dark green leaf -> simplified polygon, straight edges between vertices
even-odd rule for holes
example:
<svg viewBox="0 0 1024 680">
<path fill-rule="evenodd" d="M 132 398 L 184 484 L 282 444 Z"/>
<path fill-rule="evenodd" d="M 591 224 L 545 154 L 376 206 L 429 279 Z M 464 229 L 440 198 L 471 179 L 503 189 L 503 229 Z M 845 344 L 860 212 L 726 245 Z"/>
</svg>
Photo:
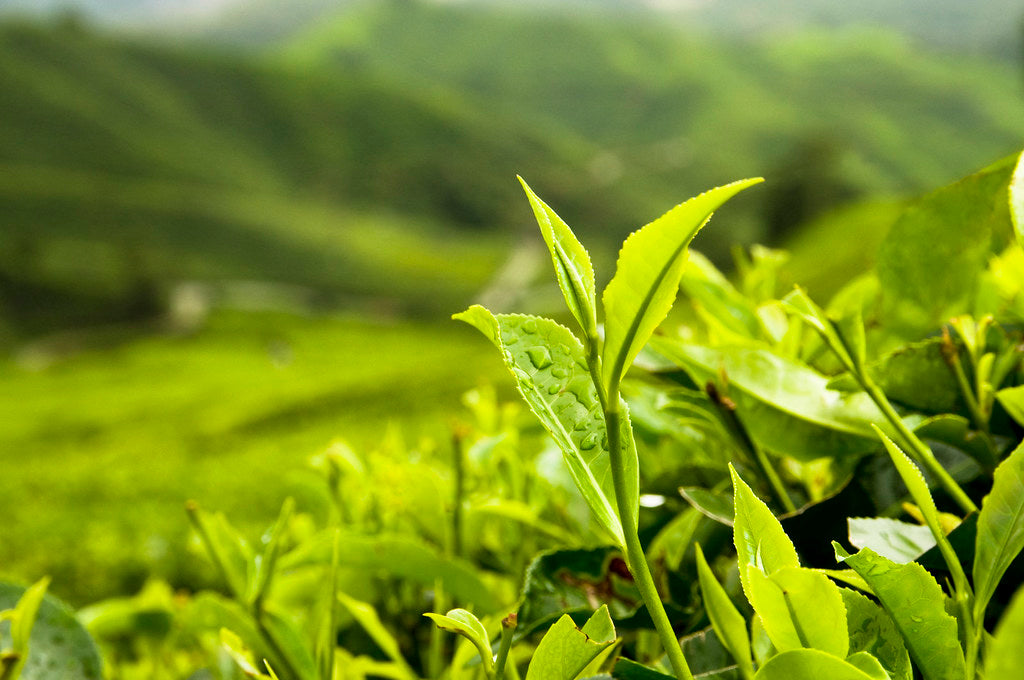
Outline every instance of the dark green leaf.
<svg viewBox="0 0 1024 680">
<path fill-rule="evenodd" d="M 828 379 L 807 366 L 764 349 L 738 348 L 713 348 L 655 339 L 656 349 L 685 369 L 697 384 L 712 382 L 735 403 L 737 415 L 753 439 L 766 449 L 806 462 L 826 456 L 839 457 L 860 455 L 878 448 L 869 425 L 886 419 L 864 392 L 840 392 L 828 388 Z"/>
<path fill-rule="evenodd" d="M 30 629 L 28 643 L 29 654 L 21 671 L 20 680 L 101 680 L 104 676 L 101 658 L 92 639 L 67 605 L 51 595 L 45 595 L 39 602 Z M 0 583 L 0 610 L 13 609 L 26 593 L 25 588 L 6 583 Z M 0 623 L 0 650 L 12 647 L 10 622 Z"/>
</svg>

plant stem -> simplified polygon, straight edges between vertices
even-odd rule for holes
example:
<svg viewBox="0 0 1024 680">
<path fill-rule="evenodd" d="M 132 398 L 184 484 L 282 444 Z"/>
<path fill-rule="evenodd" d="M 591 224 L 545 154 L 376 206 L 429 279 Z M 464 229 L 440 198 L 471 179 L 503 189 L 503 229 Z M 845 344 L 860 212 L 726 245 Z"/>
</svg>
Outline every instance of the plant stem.
<svg viewBox="0 0 1024 680">
<path fill-rule="evenodd" d="M 777 500 L 787 513 L 796 512 L 797 508 L 787 492 L 781 479 L 762 448 L 755 443 L 737 416 L 735 403 L 719 391 L 713 382 L 708 382 L 705 390 L 708 396 L 724 418 L 727 426 L 734 439 L 758 467 L 763 477 L 767 479 Z"/>
<path fill-rule="evenodd" d="M 661 640 L 677 680 L 694 680 L 689 668 L 656 587 L 638 535 L 638 519 L 634 513 L 625 478 L 622 452 L 621 429 L 621 415 L 619 409 L 619 395 L 617 389 L 609 393 L 605 409 L 605 419 L 608 438 L 611 469 L 618 511 L 624 535 L 627 563 Z"/>
<path fill-rule="evenodd" d="M 899 435 L 903 447 L 917 462 L 925 467 L 960 507 L 965 513 L 977 512 L 977 506 L 938 461 L 927 445 L 909 429 L 897 413 L 882 390 L 865 373 L 859 372 L 854 374 L 861 386 L 873 400 Z"/>
<path fill-rule="evenodd" d="M 513 634 L 517 625 L 517 615 L 514 611 L 502 620 L 502 632 L 500 644 L 495 665 L 495 680 L 503 680 L 504 672 L 509 652 L 512 645 Z"/>
</svg>

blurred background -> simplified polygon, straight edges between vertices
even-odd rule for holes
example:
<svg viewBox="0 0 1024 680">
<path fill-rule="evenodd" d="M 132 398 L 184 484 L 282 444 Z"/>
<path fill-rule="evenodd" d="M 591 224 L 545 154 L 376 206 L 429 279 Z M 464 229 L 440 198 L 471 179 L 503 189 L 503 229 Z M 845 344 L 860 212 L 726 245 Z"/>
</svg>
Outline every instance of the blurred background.
<svg viewBox="0 0 1024 680">
<path fill-rule="evenodd" d="M 515 178 L 518 173 L 580 234 L 607 279 L 622 237 L 686 198 L 721 183 L 759 174 L 769 181 L 723 209 L 695 246 L 727 270 L 732 245 L 761 243 L 790 250 L 789 274 L 823 300 L 871 261 L 875 247 L 905 201 L 1020 149 L 1024 135 L 1024 10 L 1014 0 L 865 0 L 843 3 L 821 0 L 0 0 L 0 532 L 0 573 L 24 580 L 52 574 L 54 591 L 78 603 L 133 590 L 152 572 L 174 579 L 188 571 L 183 504 L 190 497 L 246 526 L 262 526 L 301 479 L 289 473 L 340 436 L 364 448 L 398 433 L 413 440 L 442 434 L 465 389 L 502 376 L 488 344 L 447 318 L 477 299 L 499 309 L 548 313 L 559 301 L 529 207 Z"/>
</svg>

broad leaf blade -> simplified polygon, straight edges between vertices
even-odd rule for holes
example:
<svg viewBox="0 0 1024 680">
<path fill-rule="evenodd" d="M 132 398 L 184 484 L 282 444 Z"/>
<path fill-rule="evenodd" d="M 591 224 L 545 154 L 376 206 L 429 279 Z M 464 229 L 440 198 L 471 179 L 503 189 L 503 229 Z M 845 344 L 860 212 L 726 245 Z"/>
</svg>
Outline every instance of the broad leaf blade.
<svg viewBox="0 0 1024 680">
<path fill-rule="evenodd" d="M 894 562 L 904 564 L 913 561 L 936 545 L 935 538 L 928 527 L 887 518 L 848 518 L 849 533 L 848 537 L 851 544 L 858 549 L 866 547 Z"/>
<path fill-rule="evenodd" d="M 767 576 L 754 567 L 748 566 L 747 579 L 751 603 L 761 620 L 773 644 L 780 652 L 802 648 L 819 649 L 841 658 L 847 656 L 849 643 L 845 605 L 839 588 L 824 575 L 813 570 L 796 567 L 784 567 Z"/>
<path fill-rule="evenodd" d="M 623 532 L 616 506 L 604 416 L 599 397 L 590 375 L 584 350 L 578 339 L 566 328 L 548 319 L 521 315 L 494 315 L 483 307 L 475 306 L 452 317 L 467 322 L 482 331 L 501 351 L 505 364 L 516 379 L 518 389 L 532 410 L 557 443 L 579 490 L 600 522 L 620 544 L 624 545 Z M 626 406 L 622 401 L 622 431 L 624 470 L 635 517 L 637 513 L 639 494 L 638 463 Z"/>
<path fill-rule="evenodd" d="M 716 634 L 736 662 L 743 670 L 745 677 L 750 677 L 753 671 L 750 646 L 745 619 L 735 607 L 725 591 L 712 572 L 704 556 L 699 544 L 696 545 L 697 571 L 704 602 L 704 607 Z"/>
<path fill-rule="evenodd" d="M 876 271 L 884 292 L 883 309 L 889 323 L 902 328 L 907 336 L 919 336 L 937 327 L 950 317 L 968 311 L 970 298 L 977 287 L 979 273 L 984 271 L 993 250 L 1001 250 L 1012 233 L 1005 192 L 1017 158 L 1008 158 L 927 195 L 906 210 L 892 227 L 878 251 Z"/>
<path fill-rule="evenodd" d="M 844 588 L 841 592 L 846 609 L 849 638 L 849 651 L 851 655 L 864 652 L 869 653 L 881 663 L 892 680 L 912 680 L 913 674 L 910 658 L 902 637 L 892 620 L 881 607 L 868 598 L 855 591 Z"/>
<path fill-rule="evenodd" d="M 820 458 L 824 451 L 837 458 L 861 455 L 878 448 L 870 424 L 885 421 L 884 415 L 864 392 L 840 392 L 828 388 L 829 379 L 805 365 L 765 349 L 733 347 L 713 348 L 657 338 L 651 343 L 659 352 L 682 367 L 699 386 L 713 381 L 736 405 L 736 413 L 751 436 L 764 448 L 806 462 Z M 728 386 L 719 384 L 723 373 Z"/>
<path fill-rule="evenodd" d="M 691 240 L 719 206 L 740 191 L 763 180 L 756 178 L 736 182 L 710 190 L 677 206 L 661 217 L 627 237 L 620 252 L 615 275 L 602 294 L 605 318 L 605 339 L 602 357 L 603 382 L 606 389 L 617 384 L 656 328 L 664 319 L 674 302 L 685 262 L 686 250 Z"/>
<path fill-rule="evenodd" d="M 926 680 L 963 680 L 965 673 L 965 659 L 958 641 L 957 621 L 945 612 L 943 592 L 933 577 L 919 564 L 898 565 L 878 555 L 869 549 L 863 549 L 855 555 L 847 555 L 839 545 L 834 543 L 838 559 L 848 564 L 866 580 L 901 633 L 909 651 Z"/>
<path fill-rule="evenodd" d="M 1002 618 L 988 647 L 984 665 L 986 678 L 992 680 L 1016 677 L 1021 672 L 1021 642 L 1024 638 L 1024 586 L 1017 590 Z"/>
<path fill-rule="evenodd" d="M 759 670 L 755 676 L 756 680 L 877 680 L 856 666 L 825 652 L 813 649 L 798 649 L 783 652 L 769 659 Z"/>
<path fill-rule="evenodd" d="M 730 469 L 734 490 L 734 543 L 736 548 L 742 585 L 749 598 L 750 594 L 747 576 L 747 567 L 752 566 L 767 575 L 785 567 L 799 567 L 799 560 L 794 546 L 779 522 L 767 507 L 743 481 L 730 464 Z"/>
<path fill-rule="evenodd" d="M 998 466 L 994 474 L 994 483 L 990 494 L 984 499 L 978 519 L 975 555 L 973 570 L 975 593 L 975 610 L 979 620 L 1005 571 L 1024 547 L 1024 443 L 1022 443 Z"/>
<path fill-rule="evenodd" d="M 531 660 L 527 673 L 526 680 L 573 680 L 599 654 L 615 641 L 614 627 L 609 616 L 607 607 L 602 606 L 580 630 L 568 615 L 562 616 L 548 631 L 539 644 Z"/>
<path fill-rule="evenodd" d="M 565 222 L 545 203 L 531 189 L 522 178 L 518 178 L 529 200 L 543 236 L 551 255 L 558 283 L 570 311 L 576 319 L 587 337 L 597 338 L 596 289 L 594 270 L 588 253 Z"/>
</svg>

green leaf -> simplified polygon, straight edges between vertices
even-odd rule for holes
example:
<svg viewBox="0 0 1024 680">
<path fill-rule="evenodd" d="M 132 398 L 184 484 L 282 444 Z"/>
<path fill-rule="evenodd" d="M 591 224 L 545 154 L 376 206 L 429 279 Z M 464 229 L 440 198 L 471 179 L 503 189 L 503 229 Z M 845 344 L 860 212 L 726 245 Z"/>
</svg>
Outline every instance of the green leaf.
<svg viewBox="0 0 1024 680">
<path fill-rule="evenodd" d="M 1024 385 L 1001 389 L 996 392 L 996 398 L 1006 411 L 1018 425 L 1024 426 Z"/>
<path fill-rule="evenodd" d="M 909 563 L 937 544 L 929 527 L 916 524 L 912 524 L 888 518 L 848 518 L 849 542 L 857 548 L 870 548 L 877 553 L 896 563 Z"/>
<path fill-rule="evenodd" d="M 734 490 L 734 542 L 737 552 L 741 582 L 749 600 L 750 594 L 747 572 L 748 567 L 752 566 L 766 575 L 786 567 L 799 567 L 799 560 L 795 548 L 779 522 L 767 507 L 742 480 L 730 464 L 730 469 Z"/>
<path fill-rule="evenodd" d="M 733 503 L 727 494 L 700 487 L 679 487 L 679 492 L 689 504 L 703 515 L 727 526 L 733 526 Z"/>
<path fill-rule="evenodd" d="M 906 210 L 892 227 L 878 251 L 876 270 L 884 292 L 885 315 L 908 335 L 921 335 L 939 326 L 950 317 L 969 310 L 969 301 L 976 288 L 980 273 L 985 270 L 991 253 L 1007 244 L 1012 232 L 1004 193 L 1016 162 L 1015 158 L 1006 159 L 924 197 Z"/>
<path fill-rule="evenodd" d="M 735 607 L 722 586 L 715 577 L 707 563 L 699 544 L 695 546 L 698 576 L 705 610 L 717 636 L 742 670 L 744 677 L 751 677 L 753 673 L 749 640 L 745 619 Z"/>
<path fill-rule="evenodd" d="M 15 663 L 25 662 L 20 672 L 20 680 L 100 680 L 104 677 L 102 660 L 92 639 L 68 606 L 57 598 L 43 593 L 45 580 L 37 583 L 29 590 L 12 584 L 0 582 L 0 610 L 20 609 L 19 617 L 22 621 L 0 622 L 0 651 L 12 648 L 12 626 L 19 629 L 17 634 L 23 644 L 27 635 L 28 656 Z"/>
<path fill-rule="evenodd" d="M 877 658 L 867 652 L 862 651 L 849 655 L 846 660 L 848 663 L 860 669 L 870 677 L 876 680 L 890 680 L 890 676 Z"/>
<path fill-rule="evenodd" d="M 600 522 L 620 544 L 624 545 L 623 531 L 617 511 L 603 409 L 595 386 L 591 378 L 585 353 L 578 339 L 566 328 L 548 319 L 519 315 L 494 315 L 483 307 L 476 305 L 453 317 L 471 324 L 483 333 L 500 349 L 507 368 L 516 380 L 518 389 L 532 410 L 557 443 L 577 487 Z M 625 402 L 621 402 L 624 473 L 635 517 L 638 511 L 639 485 L 637 456 Z"/>
<path fill-rule="evenodd" d="M 1024 247 L 1024 154 L 1021 154 L 1018 158 L 1009 186 L 1009 201 L 1011 218 L 1013 223 L 1018 242 Z"/>
<path fill-rule="evenodd" d="M 816 330 L 847 370 L 854 372 L 860 370 L 865 360 L 865 345 L 863 323 L 847 322 L 851 329 L 848 338 L 841 335 L 832 321 L 825 313 L 809 296 L 803 289 L 797 287 L 781 301 L 787 309 L 801 317 L 806 323 Z"/>
<path fill-rule="evenodd" d="M 381 621 L 373 605 L 353 598 L 340 591 L 337 594 L 338 600 L 359 624 L 386 656 L 394 663 L 403 669 L 405 676 L 410 680 L 416 680 L 416 674 L 408 665 L 403 656 L 398 642 Z M 489 651 L 486 658 L 490 659 Z"/>
<path fill-rule="evenodd" d="M 838 392 L 828 388 L 829 379 L 803 364 L 765 349 L 741 348 L 712 348 L 656 338 L 652 343 L 657 350 L 686 370 L 698 385 L 714 382 L 736 405 L 736 414 L 753 439 L 767 450 L 791 456 L 803 462 L 819 459 L 826 453 L 833 457 L 858 456 L 878 448 L 870 424 L 884 421 L 884 415 L 864 392 Z"/>
<path fill-rule="evenodd" d="M 271 677 L 262 673 L 250 660 L 251 653 L 246 647 L 240 637 L 226 628 L 220 629 L 220 637 L 221 645 L 238 667 L 247 677 L 260 678 L 267 678 Z"/>
<path fill-rule="evenodd" d="M 438 627 L 444 630 L 461 635 L 469 640 L 478 649 L 481 661 L 487 669 L 493 666 L 491 644 L 485 628 L 476 616 L 464 609 L 452 609 L 444 615 L 433 613 L 427 613 L 423 615 L 431 618 Z"/>
<path fill-rule="evenodd" d="M 615 275 L 603 292 L 603 304 L 605 315 L 605 338 L 602 356 L 602 381 L 608 393 L 617 393 L 616 386 L 637 355 L 666 316 L 674 302 L 685 262 L 687 246 L 698 231 L 710 218 L 713 211 L 738 192 L 764 180 L 757 178 L 743 180 L 710 190 L 677 206 L 661 217 L 630 235 L 624 243 L 620 252 Z"/>
<path fill-rule="evenodd" d="M 878 680 L 859 668 L 842 659 L 816 649 L 797 649 L 780 653 L 767 661 L 759 670 L 755 676 L 756 680 Z"/>
<path fill-rule="evenodd" d="M 922 514 L 945 560 L 950 571 L 954 576 L 956 587 L 965 592 L 967 588 L 966 578 L 961 565 L 943 530 L 939 514 L 925 480 L 920 470 L 901 449 L 884 434 L 875 428 L 897 470 Z"/>
<path fill-rule="evenodd" d="M 700 678 L 704 680 L 739 680 L 743 678 L 752 679 L 752 672 L 748 675 L 742 675 L 732 656 L 710 626 L 702 630 L 684 637 L 680 639 L 680 645 L 691 671 L 695 678 Z"/>
<path fill-rule="evenodd" d="M 845 608 L 839 588 L 824 575 L 812 570 L 795 567 L 783 567 L 766 576 L 754 566 L 747 566 L 747 580 L 750 600 L 773 644 L 780 652 L 802 648 L 819 649 L 841 658 L 847 655 L 849 642 Z"/>
<path fill-rule="evenodd" d="M 640 594 L 627 570 L 622 554 L 618 549 L 606 547 L 593 549 L 555 550 L 542 553 L 536 557 L 527 569 L 518 616 L 517 639 L 553 622 L 562 615 L 569 614 L 582 621 L 581 613 L 590 613 L 598 604 L 607 605 L 612 616 L 618 621 L 633 616 L 641 606 Z"/>
<path fill-rule="evenodd" d="M 855 555 L 849 555 L 837 543 L 833 543 L 838 559 L 852 567 L 867 581 L 902 635 L 910 653 L 926 680 L 963 680 L 965 673 L 964 655 L 959 643 L 957 621 L 945 612 L 943 592 L 933 577 L 919 564 L 898 565 L 878 555 L 869 549 L 862 549 Z"/>
<path fill-rule="evenodd" d="M 432 547 L 421 541 L 405 536 L 382 534 L 370 536 L 353 532 L 326 530 L 307 540 L 299 547 L 280 557 L 277 562 L 281 570 L 290 570 L 308 566 L 326 566 L 331 564 L 336 533 L 340 546 L 337 563 L 340 567 L 381 573 L 410 580 L 432 589 L 437 580 L 441 581 L 445 591 L 463 603 L 471 604 L 477 612 L 490 613 L 497 611 L 501 604 L 473 566 L 463 560 L 445 557 Z"/>
<path fill-rule="evenodd" d="M 879 605 L 858 592 L 844 588 L 841 592 L 846 610 L 849 639 L 849 653 L 853 655 L 863 652 L 869 653 L 879 661 L 893 680 L 912 680 L 913 674 L 910 658 L 902 637 L 892 620 Z"/>
<path fill-rule="evenodd" d="M 1021 643 L 1024 638 L 1024 586 L 1017 590 L 996 629 L 993 638 L 988 646 L 984 664 L 985 676 L 989 680 L 998 680 L 1019 676 L 1021 669 Z"/>
<path fill-rule="evenodd" d="M 186 507 L 190 520 L 206 549 L 211 559 L 225 580 L 231 593 L 240 600 L 245 600 L 249 592 L 250 571 L 254 565 L 254 557 L 251 549 L 247 542 L 232 526 L 222 513 L 211 514 L 199 508 L 197 504 L 190 501 Z"/>
<path fill-rule="evenodd" d="M 526 680 L 574 680 L 593 659 L 616 640 L 614 628 L 606 606 L 601 606 L 581 629 L 576 627 L 570 616 L 564 615 L 551 627 L 542 639 L 532 657 L 527 673 Z"/>
<path fill-rule="evenodd" d="M 264 549 L 263 554 L 256 559 L 254 576 L 251 580 L 247 600 L 251 604 L 257 603 L 265 598 L 274 574 L 274 570 L 286 529 L 294 508 L 294 500 L 289 497 L 283 504 L 276 522 L 271 531 L 270 537 Z"/>
<path fill-rule="evenodd" d="M 976 621 L 982 620 L 982 615 L 999 582 L 1009 565 L 1024 547 L 1024 443 L 1022 443 L 996 468 L 992 490 L 984 500 L 978 518 L 975 557 L 973 567 Z"/>
<path fill-rule="evenodd" d="M 594 270 L 588 253 L 565 222 L 545 203 L 534 193 L 522 178 L 518 177 L 534 211 L 535 216 L 551 255 L 558 283 L 569 309 L 580 325 L 586 337 L 597 339 L 596 290 Z"/>
<path fill-rule="evenodd" d="M 616 680 L 674 680 L 674 677 L 646 667 L 638 663 L 628 659 L 620 658 L 616 663 L 611 676 Z"/>
<path fill-rule="evenodd" d="M 689 264 L 685 267 L 680 284 L 683 291 L 699 306 L 708 321 L 719 324 L 730 333 L 746 339 L 760 339 L 766 335 L 755 304 L 736 289 L 720 271 L 705 257 L 699 252 L 691 250 L 689 254 Z"/>
</svg>

